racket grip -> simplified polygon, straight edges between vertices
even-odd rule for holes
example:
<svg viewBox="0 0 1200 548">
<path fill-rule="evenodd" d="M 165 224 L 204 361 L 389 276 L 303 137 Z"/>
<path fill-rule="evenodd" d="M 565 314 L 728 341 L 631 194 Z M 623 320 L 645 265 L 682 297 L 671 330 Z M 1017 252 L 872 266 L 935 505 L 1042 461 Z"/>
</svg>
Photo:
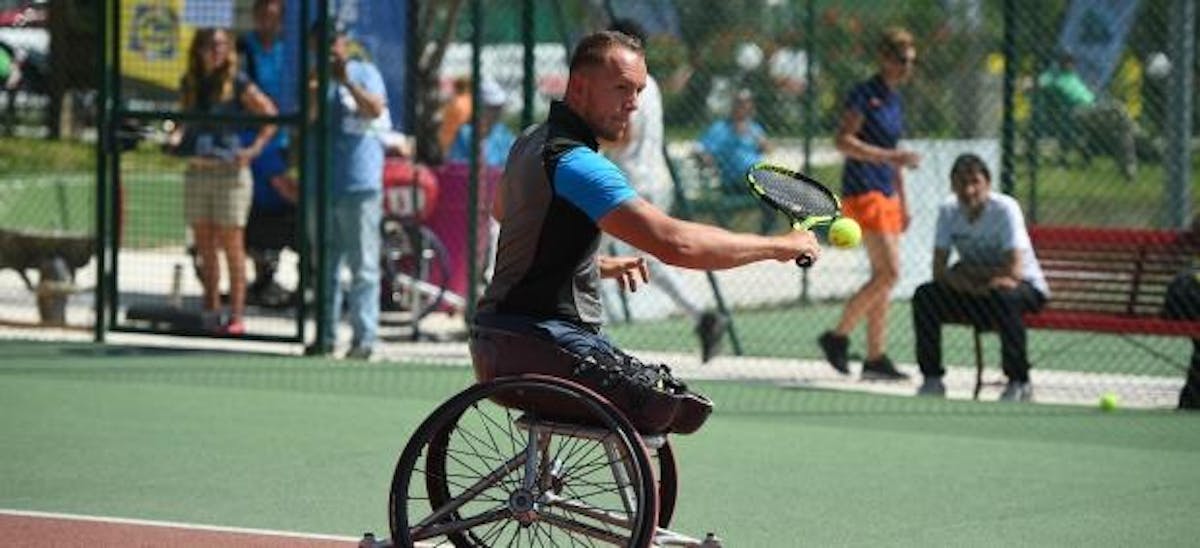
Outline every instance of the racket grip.
<svg viewBox="0 0 1200 548">
<path fill-rule="evenodd" d="M 815 260 L 811 255 L 807 254 L 802 254 L 794 260 L 798 267 L 805 269 L 809 268 L 813 265 Z"/>
</svg>

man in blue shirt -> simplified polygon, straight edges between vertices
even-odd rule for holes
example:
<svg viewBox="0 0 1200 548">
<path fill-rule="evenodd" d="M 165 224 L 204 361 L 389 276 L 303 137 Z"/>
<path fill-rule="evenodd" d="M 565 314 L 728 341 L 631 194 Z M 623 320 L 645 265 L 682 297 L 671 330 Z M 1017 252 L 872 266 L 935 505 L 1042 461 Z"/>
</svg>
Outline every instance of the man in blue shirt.
<svg viewBox="0 0 1200 548">
<path fill-rule="evenodd" d="M 351 283 L 348 294 L 348 315 L 353 334 L 347 358 L 369 360 L 377 337 L 379 313 L 382 198 L 382 178 L 384 159 L 384 146 L 378 131 L 380 117 L 385 115 L 388 104 L 382 74 L 368 60 L 349 57 L 349 38 L 339 28 L 330 46 L 330 70 L 333 81 L 329 87 L 330 130 L 332 134 L 331 204 L 326 243 L 320 248 L 329 254 L 330 276 L 325 290 L 329 316 L 319 337 L 330 346 L 336 341 L 336 327 L 341 308 L 342 296 L 337 278 L 344 263 L 351 271 Z"/>
<path fill-rule="evenodd" d="M 770 144 L 767 139 L 765 129 L 753 119 L 754 106 L 753 95 L 749 90 L 742 89 L 737 92 L 733 101 L 729 117 L 712 123 L 699 140 L 699 144 L 719 169 L 723 184 L 740 189 L 744 186 L 743 179 L 749 168 L 760 160 L 763 154 L 770 150 Z"/>
<path fill-rule="evenodd" d="M 292 303 L 294 295 L 278 285 L 275 280 L 280 258 L 280 251 L 285 247 L 294 247 L 295 233 L 295 204 L 276 188 L 287 169 L 287 151 L 290 140 L 286 130 L 281 128 L 251 165 L 253 180 L 253 200 L 245 234 L 247 251 L 255 266 L 255 279 L 247 288 L 247 300 L 249 304 L 272 307 L 286 306 Z M 253 7 L 255 29 L 238 38 L 237 47 L 246 73 L 278 107 L 285 95 L 284 75 L 287 67 L 282 33 L 284 2 L 280 0 L 256 0 Z M 255 137 L 257 130 L 253 128 L 242 132 L 243 143 L 248 145 Z"/>
</svg>

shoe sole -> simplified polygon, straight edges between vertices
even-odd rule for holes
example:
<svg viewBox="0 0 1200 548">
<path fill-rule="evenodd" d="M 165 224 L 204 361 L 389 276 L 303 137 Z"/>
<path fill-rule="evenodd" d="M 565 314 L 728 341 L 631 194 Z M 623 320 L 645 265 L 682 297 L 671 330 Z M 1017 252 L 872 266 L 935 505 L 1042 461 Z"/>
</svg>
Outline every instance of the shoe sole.
<svg viewBox="0 0 1200 548">
<path fill-rule="evenodd" d="M 893 375 L 881 373 L 871 373 L 863 372 L 860 376 L 862 380 L 891 381 L 901 381 L 908 380 L 910 377 L 906 375 Z"/>
</svg>

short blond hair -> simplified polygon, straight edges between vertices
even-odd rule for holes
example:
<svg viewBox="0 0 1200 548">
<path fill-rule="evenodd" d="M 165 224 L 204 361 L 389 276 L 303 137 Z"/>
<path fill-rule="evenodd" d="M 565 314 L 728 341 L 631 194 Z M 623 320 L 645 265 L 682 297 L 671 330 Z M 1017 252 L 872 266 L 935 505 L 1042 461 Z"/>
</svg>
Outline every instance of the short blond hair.
<svg viewBox="0 0 1200 548">
<path fill-rule="evenodd" d="M 878 44 L 879 53 L 898 57 L 903 56 L 908 48 L 915 48 L 915 40 L 913 34 L 908 30 L 902 27 L 896 26 L 890 26 L 885 29 L 881 35 Z"/>
</svg>

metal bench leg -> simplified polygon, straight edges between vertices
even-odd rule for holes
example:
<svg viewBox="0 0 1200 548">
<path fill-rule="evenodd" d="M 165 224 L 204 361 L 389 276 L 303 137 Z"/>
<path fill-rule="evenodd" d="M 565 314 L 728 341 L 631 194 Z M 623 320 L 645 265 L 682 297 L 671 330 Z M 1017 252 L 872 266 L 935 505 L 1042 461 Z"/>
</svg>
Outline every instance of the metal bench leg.
<svg viewBox="0 0 1200 548">
<path fill-rule="evenodd" d="M 980 333 L 979 328 L 972 328 L 973 335 L 976 370 L 976 375 L 973 399 L 978 401 L 983 381 L 983 360 Z"/>
</svg>

